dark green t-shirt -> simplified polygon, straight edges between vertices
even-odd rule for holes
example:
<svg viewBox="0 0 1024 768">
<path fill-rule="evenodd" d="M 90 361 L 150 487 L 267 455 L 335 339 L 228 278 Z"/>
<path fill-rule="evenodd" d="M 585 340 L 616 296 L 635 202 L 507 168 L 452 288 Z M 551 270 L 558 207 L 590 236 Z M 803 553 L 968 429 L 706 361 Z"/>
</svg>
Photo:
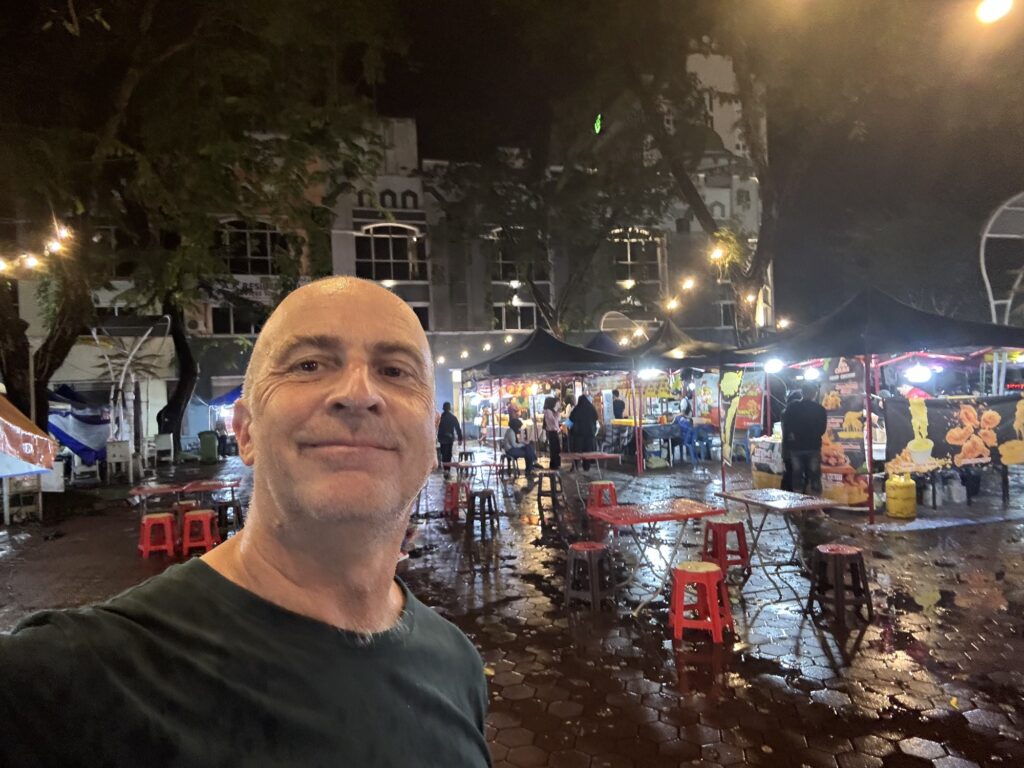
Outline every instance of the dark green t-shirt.
<svg viewBox="0 0 1024 768">
<path fill-rule="evenodd" d="M 174 567 L 102 605 L 83 609 L 43 612 L 26 619 L 10 636 L 0 636 L 0 766 L 285 766 L 303 768 L 318 766 L 487 766 L 491 763 L 483 732 L 487 695 L 481 660 L 471 643 L 458 629 L 418 601 L 402 584 L 406 605 L 397 627 L 367 639 L 285 610 L 236 585 L 198 559 Z"/>
</svg>

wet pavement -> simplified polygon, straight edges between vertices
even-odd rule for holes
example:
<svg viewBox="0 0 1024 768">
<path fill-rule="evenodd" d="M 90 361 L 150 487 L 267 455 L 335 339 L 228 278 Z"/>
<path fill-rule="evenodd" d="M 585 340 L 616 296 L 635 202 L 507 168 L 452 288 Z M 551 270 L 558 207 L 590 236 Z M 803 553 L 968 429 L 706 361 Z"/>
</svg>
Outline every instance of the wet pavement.
<svg viewBox="0 0 1024 768">
<path fill-rule="evenodd" d="M 888 521 L 870 531 L 858 513 L 830 513 L 809 518 L 803 549 L 828 540 L 851 543 L 863 548 L 875 611 L 873 623 L 806 615 L 807 579 L 795 565 L 765 567 L 756 561 L 749 581 L 731 574 L 730 593 L 736 633 L 720 646 L 708 642 L 702 633 L 687 631 L 680 642 L 672 642 L 664 596 L 634 616 L 633 610 L 656 579 L 648 570 L 601 611 L 563 601 L 566 542 L 606 534 L 596 526 L 585 527 L 580 513 L 589 475 L 564 474 L 569 506 L 553 525 L 540 525 L 535 485 L 522 478 L 499 493 L 500 526 L 492 535 L 446 521 L 441 514 L 442 478 L 432 476 L 419 512 L 412 556 L 398 569 L 421 599 L 460 626 L 479 647 L 487 668 L 491 694 L 488 736 L 496 766 L 810 766 L 814 768 L 1024 766 L 1024 476 L 1013 474 L 1011 507 L 1003 509 L 995 487 L 970 506 L 925 511 L 914 524 Z M 102 600 L 166 567 L 163 559 L 141 560 L 135 555 L 136 516 L 113 491 L 106 509 L 49 526 L 0 531 L 0 632 L 32 610 Z M 630 503 L 682 496 L 713 502 L 719 476 L 667 469 L 639 478 L 612 468 L 605 473 L 617 486 L 620 501 Z M 784 529 L 764 533 L 758 551 L 766 560 L 787 562 L 791 543 Z M 653 560 L 665 553 L 679 529 L 667 523 L 645 553 Z M 699 528 L 688 523 L 681 556 L 699 560 Z M 729 474 L 729 488 L 745 486 L 747 470 L 742 464 Z M 637 554 L 624 537 L 618 541 L 627 565 Z M 235 459 L 219 469 L 222 474 L 245 473 Z M 190 480 L 209 470 L 182 468 Z"/>
</svg>

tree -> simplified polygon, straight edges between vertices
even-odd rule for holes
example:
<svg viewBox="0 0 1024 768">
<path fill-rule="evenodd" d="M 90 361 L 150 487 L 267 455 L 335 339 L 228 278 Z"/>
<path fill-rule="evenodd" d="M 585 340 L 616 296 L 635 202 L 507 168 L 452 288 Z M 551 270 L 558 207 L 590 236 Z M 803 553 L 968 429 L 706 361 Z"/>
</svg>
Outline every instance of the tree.
<svg viewBox="0 0 1024 768">
<path fill-rule="evenodd" d="M 136 273 L 132 304 L 172 315 L 172 333 L 183 369 L 181 384 L 172 397 L 175 413 L 182 413 L 195 380 L 180 315 L 210 283 L 228 278 L 222 255 L 211 249 L 217 216 L 274 221 L 288 235 L 289 253 L 280 255 L 286 278 L 323 256 L 330 205 L 341 191 L 373 169 L 379 155 L 370 106 L 359 90 L 377 76 L 376 60 L 393 39 L 389 4 L 357 0 L 344 4 L 316 0 L 293 7 L 257 0 L 223 4 L 75 0 L 53 9 L 24 4 L 16 10 L 2 42 L 6 53 L 0 74 L 14 88 L 0 109 L 0 170 L 11 185 L 0 202 L 27 221 L 48 222 L 56 218 L 74 231 L 74 245 L 49 261 L 42 280 L 51 306 L 47 338 L 35 355 L 37 422 L 46 425 L 46 386 L 92 315 L 91 291 L 120 274 Z M 24 408 L 27 341 L 23 324 L 3 322 L 0 331 L 0 369 L 13 400 Z M 12 315 L 10 306 L 0 310 L 0 321 Z M 111 252 L 109 237 L 116 238 L 117 254 Z"/>
<path fill-rule="evenodd" d="M 598 292 L 602 301 L 621 301 L 623 292 L 611 290 L 615 278 L 597 265 L 597 257 L 614 230 L 659 225 L 673 199 L 663 165 L 644 151 L 644 137 L 620 114 L 605 117 L 619 128 L 608 136 L 592 129 L 593 116 L 572 103 L 561 103 L 549 124 L 550 134 L 538 133 L 534 145 L 517 150 L 500 150 L 487 162 L 449 164 L 432 180 L 451 225 L 463 235 L 484 244 L 490 240 L 489 257 L 516 264 L 516 277 L 523 283 L 545 324 L 559 338 L 586 321 L 587 299 L 594 297 L 591 287 L 605 285 L 609 290 Z M 540 284 L 551 279 L 551 293 Z M 555 273 L 558 264 L 568 265 L 564 272 Z M 558 153 L 553 146 L 566 147 Z"/>
</svg>

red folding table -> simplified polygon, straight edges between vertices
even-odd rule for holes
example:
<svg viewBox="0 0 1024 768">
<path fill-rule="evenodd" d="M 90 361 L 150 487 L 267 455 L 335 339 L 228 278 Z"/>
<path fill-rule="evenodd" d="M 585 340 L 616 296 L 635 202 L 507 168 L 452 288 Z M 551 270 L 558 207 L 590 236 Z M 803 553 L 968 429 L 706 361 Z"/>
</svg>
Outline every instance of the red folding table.
<svg viewBox="0 0 1024 768">
<path fill-rule="evenodd" d="M 662 592 L 670 576 L 675 559 L 682 544 L 686 521 L 725 514 L 725 509 L 709 506 L 693 500 L 680 498 L 660 501 L 639 505 L 618 505 L 588 508 L 588 515 L 612 527 L 615 533 L 615 548 L 618 549 L 618 533 L 624 529 L 630 536 L 638 548 L 639 561 L 626 584 L 634 582 L 642 564 L 646 564 L 659 579 L 657 587 L 635 608 L 634 615 L 638 613 Z M 675 537 L 670 543 L 670 548 L 667 557 L 662 551 L 656 534 L 658 524 L 668 522 L 679 523 Z M 656 565 L 648 553 L 652 550 L 662 562 L 663 568 Z"/>
</svg>

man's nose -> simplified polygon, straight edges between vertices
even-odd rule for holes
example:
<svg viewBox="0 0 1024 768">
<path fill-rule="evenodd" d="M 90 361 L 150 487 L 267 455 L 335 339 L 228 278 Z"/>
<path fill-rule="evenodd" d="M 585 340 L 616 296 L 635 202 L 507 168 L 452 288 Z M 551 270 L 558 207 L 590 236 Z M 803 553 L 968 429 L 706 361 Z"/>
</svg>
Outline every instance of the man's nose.
<svg viewBox="0 0 1024 768">
<path fill-rule="evenodd" d="M 350 362 L 331 379 L 331 387 L 326 404 L 332 409 L 345 410 L 353 413 L 366 411 L 377 412 L 383 407 L 384 401 L 374 378 L 371 366 L 363 362 Z"/>
</svg>

